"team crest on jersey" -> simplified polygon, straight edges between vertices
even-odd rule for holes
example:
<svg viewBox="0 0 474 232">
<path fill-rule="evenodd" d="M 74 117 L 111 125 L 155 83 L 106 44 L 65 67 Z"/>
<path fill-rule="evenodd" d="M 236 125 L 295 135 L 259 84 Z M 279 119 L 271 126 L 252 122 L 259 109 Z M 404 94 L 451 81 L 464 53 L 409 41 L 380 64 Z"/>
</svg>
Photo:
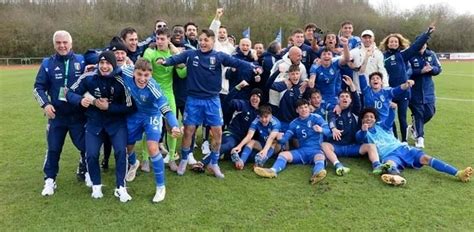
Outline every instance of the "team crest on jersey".
<svg viewBox="0 0 474 232">
<path fill-rule="evenodd" d="M 145 102 L 146 100 L 146 96 L 144 95 L 140 95 L 140 98 L 142 102 Z"/>
<path fill-rule="evenodd" d="M 420 66 L 418 61 L 419 60 L 415 59 L 413 65 L 415 68 L 419 67 Z"/>
<path fill-rule="evenodd" d="M 80 71 L 81 67 L 81 64 L 76 62 L 75 64 L 74 62 L 74 66 L 76 71 Z"/>
<path fill-rule="evenodd" d="M 57 67 L 53 70 L 55 71 L 59 71 L 60 70 L 59 66 L 55 66 Z"/>
<path fill-rule="evenodd" d="M 193 59 L 193 66 L 198 67 L 199 65 L 199 57 L 197 56 L 196 55 Z"/>
<path fill-rule="evenodd" d="M 335 71 L 331 68 L 329 71 L 330 74 L 333 75 L 335 74 Z"/>
<path fill-rule="evenodd" d="M 383 102 L 385 102 L 385 98 L 382 94 L 380 97 L 380 100 Z"/>
<path fill-rule="evenodd" d="M 309 129 L 312 125 L 312 122 L 310 121 L 309 122 L 308 120 L 307 125 Z"/>
<path fill-rule="evenodd" d="M 431 56 L 426 59 L 430 62 L 432 61 L 432 57 Z"/>
<path fill-rule="evenodd" d="M 302 54 L 303 57 L 306 57 L 307 53 L 307 51 L 303 51 Z"/>
<path fill-rule="evenodd" d="M 395 56 L 393 55 L 389 58 L 393 61 L 395 60 Z"/>
<path fill-rule="evenodd" d="M 215 65 L 216 63 L 216 57 L 215 56 L 211 56 L 210 59 L 210 63 L 211 65 Z"/>
<path fill-rule="evenodd" d="M 99 88 L 95 88 L 94 91 L 94 96 L 99 97 L 100 99 L 101 96 L 101 92 Z"/>
<path fill-rule="evenodd" d="M 112 96 L 114 93 L 114 87 L 111 87 L 110 92 Z"/>
</svg>

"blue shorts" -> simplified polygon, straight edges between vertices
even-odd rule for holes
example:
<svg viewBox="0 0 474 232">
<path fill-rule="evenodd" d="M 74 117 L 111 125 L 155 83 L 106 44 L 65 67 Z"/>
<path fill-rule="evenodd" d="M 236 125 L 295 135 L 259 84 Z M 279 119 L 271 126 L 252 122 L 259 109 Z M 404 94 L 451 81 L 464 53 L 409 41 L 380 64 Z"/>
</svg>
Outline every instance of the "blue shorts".
<svg viewBox="0 0 474 232">
<path fill-rule="evenodd" d="M 292 150 L 290 150 L 290 152 L 292 155 L 293 159 L 291 163 L 296 164 L 309 164 L 314 163 L 314 156 L 318 154 L 320 154 L 322 155 L 323 153 L 319 147 L 315 147 L 317 148 L 300 148 Z"/>
<path fill-rule="evenodd" d="M 147 141 L 154 141 L 158 142 L 161 136 L 162 122 L 162 118 L 161 114 L 157 114 L 152 116 L 137 112 L 127 117 L 127 126 L 128 132 L 127 145 L 133 145 L 137 141 L 141 140 L 143 132 L 145 132 Z"/>
<path fill-rule="evenodd" d="M 398 148 L 392 152 L 386 157 L 381 160 L 385 163 L 389 160 L 394 161 L 397 166 L 398 169 L 402 170 L 407 167 L 414 168 L 420 168 L 423 166 L 420 162 L 420 158 L 424 155 L 423 151 L 417 148 L 411 148 L 404 146 Z"/>
<path fill-rule="evenodd" d="M 335 153 L 337 157 L 359 157 L 360 155 L 359 151 L 360 151 L 361 144 L 340 145 L 333 144 L 332 144 L 334 148 L 334 153 Z"/>
<path fill-rule="evenodd" d="M 208 99 L 198 99 L 200 98 L 187 97 L 185 108 L 183 116 L 183 124 L 187 126 L 188 125 L 192 125 L 196 126 L 200 125 L 213 126 L 223 126 L 223 115 L 220 100 L 218 96 L 215 97 Z"/>
</svg>

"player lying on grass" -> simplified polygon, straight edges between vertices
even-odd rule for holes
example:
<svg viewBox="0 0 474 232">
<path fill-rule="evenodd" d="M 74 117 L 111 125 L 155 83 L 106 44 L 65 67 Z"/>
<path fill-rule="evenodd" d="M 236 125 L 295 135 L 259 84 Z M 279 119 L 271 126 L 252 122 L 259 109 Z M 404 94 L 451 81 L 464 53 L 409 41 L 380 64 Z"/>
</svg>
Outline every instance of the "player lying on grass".
<svg viewBox="0 0 474 232">
<path fill-rule="evenodd" d="M 374 144 L 361 144 L 356 141 L 356 134 L 359 129 L 358 118 L 361 108 L 361 104 L 360 99 L 354 84 L 349 76 L 344 75 L 343 80 L 350 88 L 350 92 L 344 90 L 339 93 L 337 106 L 340 110 L 339 115 L 333 112 L 329 112 L 329 126 L 332 132 L 332 137 L 325 138 L 325 142 L 322 143 L 321 147 L 327 158 L 334 166 L 337 175 L 341 176 L 348 173 L 350 169 L 344 166 L 338 159 L 338 157 L 358 157 L 367 154 L 372 164 L 374 174 L 382 175 L 382 166 L 379 161 L 377 150 Z"/>
<path fill-rule="evenodd" d="M 319 115 L 310 113 L 310 109 L 308 101 L 304 99 L 299 99 L 296 103 L 296 110 L 299 115 L 300 116 L 291 122 L 289 128 L 282 137 L 278 141 L 279 144 L 284 144 L 292 137 L 294 137 L 298 140 L 299 148 L 293 150 L 280 152 L 277 159 L 271 168 L 255 167 L 254 172 L 260 176 L 270 178 L 274 177 L 285 168 L 287 163 L 300 164 L 314 164 L 310 181 L 311 184 L 316 184 L 326 177 L 326 171 L 324 168 L 325 157 L 320 147 L 320 143 L 322 134 L 329 136 L 331 135 L 327 122 Z"/>
<path fill-rule="evenodd" d="M 151 63 L 143 59 L 139 58 L 135 64 L 135 67 L 132 74 L 131 69 L 127 69 L 123 71 L 124 83 L 131 95 L 138 110 L 127 117 L 127 127 L 128 131 L 127 148 L 127 152 L 129 156 L 136 157 L 134 153 L 134 148 L 136 141 L 140 141 L 144 131 L 147 139 L 147 147 L 155 177 L 156 189 L 156 193 L 152 201 L 157 202 L 164 200 L 166 192 L 165 183 L 165 171 L 163 158 L 159 148 L 159 143 L 161 135 L 162 123 L 162 116 L 166 117 L 166 121 L 169 125 L 171 135 L 176 138 L 180 132 L 179 125 L 175 115 L 172 111 L 165 96 L 156 82 L 152 77 L 152 68 Z M 136 169 L 129 171 L 126 176 L 126 181 L 133 181 L 136 174 Z"/>
<path fill-rule="evenodd" d="M 366 143 L 372 143 L 376 145 L 378 150 L 379 155 L 387 170 L 388 174 L 383 174 L 381 178 L 386 183 L 392 185 L 404 185 L 407 181 L 402 177 L 400 175 L 400 171 L 407 167 L 416 168 L 420 168 L 427 165 L 440 172 L 443 172 L 455 176 L 463 182 L 468 182 L 473 172 L 472 168 L 468 167 L 461 171 L 441 160 L 432 157 L 428 155 L 423 151 L 417 148 L 413 148 L 403 144 L 399 140 L 395 138 L 392 132 L 392 126 L 395 116 L 395 111 L 390 109 L 389 116 L 385 122 L 377 122 L 377 111 L 372 108 L 368 108 L 361 111 L 362 123 L 361 129 L 356 135 L 358 141 Z"/>
<path fill-rule="evenodd" d="M 249 128 L 247 134 L 237 146 L 232 149 L 231 154 L 232 152 L 231 158 L 234 163 L 236 169 L 242 170 L 254 148 L 255 149 L 260 151 L 254 156 L 256 167 L 262 167 L 265 163 L 274 153 L 276 144 L 274 142 L 280 130 L 280 123 L 278 119 L 272 115 L 272 108 L 268 105 L 261 105 L 258 110 L 258 116 L 254 119 Z M 252 139 L 257 131 L 258 133 L 258 140 Z M 240 158 L 238 153 L 241 153 Z"/>
</svg>

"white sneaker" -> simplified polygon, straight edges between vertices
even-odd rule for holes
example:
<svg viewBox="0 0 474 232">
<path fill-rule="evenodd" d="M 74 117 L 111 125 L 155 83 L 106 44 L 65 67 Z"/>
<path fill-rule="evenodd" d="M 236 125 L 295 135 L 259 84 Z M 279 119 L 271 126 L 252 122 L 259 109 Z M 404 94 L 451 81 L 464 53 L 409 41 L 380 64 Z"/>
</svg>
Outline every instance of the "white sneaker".
<svg viewBox="0 0 474 232">
<path fill-rule="evenodd" d="M 117 189 L 117 187 L 114 192 L 114 196 L 118 198 L 119 198 L 120 201 L 124 203 L 128 201 L 132 200 L 132 198 L 128 193 L 125 187 L 121 186 Z"/>
<path fill-rule="evenodd" d="M 178 167 L 175 161 L 170 161 L 168 164 L 169 167 L 172 172 L 176 172 L 178 169 Z"/>
<path fill-rule="evenodd" d="M 159 149 L 161 154 L 163 155 L 167 155 L 169 152 L 166 148 L 163 143 L 159 143 Z"/>
<path fill-rule="evenodd" d="M 186 170 L 187 164 L 187 160 L 181 160 L 179 163 L 177 171 L 177 174 L 180 176 L 184 175 L 184 174 Z"/>
<path fill-rule="evenodd" d="M 103 185 L 93 185 L 92 188 L 92 192 L 91 197 L 95 199 L 98 199 L 103 197 L 102 188 L 101 190 L 102 186 Z"/>
<path fill-rule="evenodd" d="M 87 171 L 85 174 L 85 182 L 86 186 L 90 188 L 91 186 L 92 188 L 93 184 L 91 180 L 90 175 Z"/>
<path fill-rule="evenodd" d="M 225 177 L 223 173 L 221 171 L 218 165 L 216 164 L 208 164 L 207 167 L 207 169 L 209 173 L 214 175 L 216 177 L 220 179 L 223 179 Z"/>
<path fill-rule="evenodd" d="M 188 154 L 188 165 L 193 165 L 197 163 L 197 161 L 194 157 L 193 153 L 192 152 Z"/>
<path fill-rule="evenodd" d="M 157 203 L 163 201 L 165 197 L 166 193 L 166 187 L 164 186 L 160 186 L 162 187 L 156 187 L 156 193 L 152 201 L 152 202 Z"/>
<path fill-rule="evenodd" d="M 420 148 L 425 148 L 424 143 L 424 139 L 423 137 L 419 137 L 416 139 L 415 146 L 415 147 Z"/>
<path fill-rule="evenodd" d="M 163 158 L 164 163 L 167 164 L 169 163 L 170 157 L 171 156 L 167 155 Z"/>
<path fill-rule="evenodd" d="M 130 182 L 134 180 L 136 176 L 137 171 L 140 166 L 140 164 L 139 160 L 136 160 L 136 163 L 133 165 L 131 165 L 127 173 L 125 178 L 127 182 Z"/>
<path fill-rule="evenodd" d="M 208 141 L 206 141 L 208 140 L 204 141 L 201 147 L 202 153 L 204 155 L 206 155 L 210 153 L 211 152 L 210 149 L 210 145 Z"/>
<path fill-rule="evenodd" d="M 48 177 L 45 181 L 44 187 L 41 194 L 43 195 L 41 196 L 46 196 L 53 195 L 55 190 L 57 186 L 54 180 L 55 179 L 49 178 Z"/>
<path fill-rule="evenodd" d="M 150 161 L 148 159 L 144 159 L 146 160 L 143 160 L 141 166 L 141 170 L 144 172 L 148 172 L 146 173 L 150 172 Z"/>
</svg>

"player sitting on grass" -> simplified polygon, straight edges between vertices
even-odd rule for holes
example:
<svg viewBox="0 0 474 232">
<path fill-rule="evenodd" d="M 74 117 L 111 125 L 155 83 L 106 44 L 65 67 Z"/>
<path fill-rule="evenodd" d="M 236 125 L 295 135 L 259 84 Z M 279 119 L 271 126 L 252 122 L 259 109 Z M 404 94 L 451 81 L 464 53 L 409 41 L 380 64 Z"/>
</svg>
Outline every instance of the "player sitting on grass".
<svg viewBox="0 0 474 232">
<path fill-rule="evenodd" d="M 289 128 L 278 142 L 283 145 L 293 136 L 297 138 L 299 146 L 299 148 L 293 150 L 281 152 L 271 169 L 265 168 L 257 167 L 253 170 L 259 176 L 270 178 L 276 177 L 278 172 L 281 172 L 285 167 L 288 162 L 295 164 L 309 164 L 314 163 L 310 184 L 316 184 L 326 177 L 326 171 L 324 168 L 325 157 L 320 147 L 320 143 L 322 134 L 329 136 L 331 135 L 327 122 L 322 117 L 316 114 L 311 114 L 308 101 L 304 99 L 299 99 L 296 103 L 296 110 L 299 115 L 299 117 L 291 122 Z"/>
<path fill-rule="evenodd" d="M 231 158 L 234 163 L 236 169 L 242 170 L 253 149 L 260 150 L 255 156 L 255 167 L 263 167 L 264 163 L 272 156 L 275 150 L 275 145 L 274 141 L 280 130 L 280 123 L 278 119 L 272 115 L 272 111 L 270 105 L 261 105 L 258 110 L 258 116 L 254 119 L 249 128 L 247 134 L 239 144 L 231 150 Z M 258 133 L 258 140 L 252 139 L 257 131 Z M 240 158 L 239 154 L 242 151 Z"/>
<path fill-rule="evenodd" d="M 350 92 L 344 90 L 339 93 L 338 106 L 341 110 L 340 115 L 329 111 L 329 126 L 332 132 L 332 137 L 326 138 L 324 143 L 321 146 L 328 160 L 334 165 L 337 175 L 341 176 L 349 172 L 349 168 L 343 166 L 337 157 L 360 157 L 361 155 L 368 154 L 369 159 L 372 163 L 374 174 L 382 174 L 382 166 L 379 161 L 377 150 L 374 144 L 361 144 L 357 143 L 355 135 L 359 129 L 358 118 L 361 107 L 360 99 L 354 84 L 349 76 L 344 75 L 343 80 L 346 85 L 350 87 Z"/>
<path fill-rule="evenodd" d="M 468 182 L 473 172 L 473 168 L 469 167 L 461 171 L 441 160 L 432 157 L 428 155 L 423 151 L 417 148 L 413 148 L 403 144 L 399 140 L 395 138 L 392 132 L 392 126 L 395 116 L 395 111 L 390 109 L 389 116 L 385 122 L 377 122 L 377 111 L 372 108 L 368 108 L 361 111 L 362 123 L 361 131 L 357 132 L 357 140 L 366 143 L 372 143 L 376 145 L 381 159 L 387 169 L 388 174 L 382 175 L 382 180 L 386 183 L 392 185 L 404 185 L 407 181 L 402 177 L 400 175 L 400 170 L 403 170 L 405 167 L 418 168 L 428 165 L 438 171 L 446 173 L 457 177 L 463 182 Z"/>
<path fill-rule="evenodd" d="M 162 122 L 162 116 L 164 116 L 171 129 L 171 135 L 176 138 L 180 132 L 179 125 L 175 115 L 172 111 L 165 96 L 156 82 L 152 77 L 152 67 L 149 61 L 139 58 L 136 63 L 132 74 L 130 70 L 123 70 L 124 78 L 124 83 L 127 89 L 130 93 L 137 107 L 137 112 L 128 116 L 127 121 L 128 134 L 127 151 L 129 156 L 135 157 L 134 148 L 136 142 L 141 140 L 144 131 L 146 135 L 148 151 L 155 176 L 156 188 L 156 193 L 152 202 L 159 202 L 164 200 L 166 192 L 165 185 L 165 171 L 163 158 L 159 148 L 159 141 L 161 136 Z M 133 181 L 136 174 L 136 169 L 127 173 L 126 178 L 127 181 Z"/>
</svg>

